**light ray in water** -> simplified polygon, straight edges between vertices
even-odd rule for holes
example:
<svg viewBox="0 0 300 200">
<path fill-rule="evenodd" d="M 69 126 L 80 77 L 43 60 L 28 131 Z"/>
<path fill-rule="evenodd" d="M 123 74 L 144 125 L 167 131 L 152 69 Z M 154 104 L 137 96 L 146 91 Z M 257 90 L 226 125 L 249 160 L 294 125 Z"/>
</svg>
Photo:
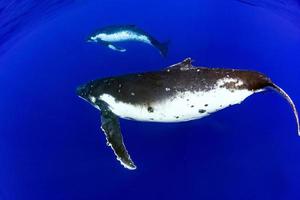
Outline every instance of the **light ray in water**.
<svg viewBox="0 0 300 200">
<path fill-rule="evenodd" d="M 0 3 L 0 54 L 4 53 L 8 48 L 7 43 L 9 42 L 14 43 L 14 40 L 18 39 L 22 35 L 23 36 L 30 31 L 25 29 L 26 27 L 33 24 L 61 8 L 74 2 L 76 0 L 45 0 L 41 1 L 27 0 L 18 1 L 6 0 L 1 0 Z"/>
<path fill-rule="evenodd" d="M 294 0 L 285 0 L 287 1 L 279 0 L 236 0 L 244 4 L 251 6 L 258 7 L 269 10 L 270 11 L 277 15 L 281 16 L 281 17 L 290 21 L 296 26 L 300 29 L 299 19 L 300 21 L 300 1 Z"/>
</svg>

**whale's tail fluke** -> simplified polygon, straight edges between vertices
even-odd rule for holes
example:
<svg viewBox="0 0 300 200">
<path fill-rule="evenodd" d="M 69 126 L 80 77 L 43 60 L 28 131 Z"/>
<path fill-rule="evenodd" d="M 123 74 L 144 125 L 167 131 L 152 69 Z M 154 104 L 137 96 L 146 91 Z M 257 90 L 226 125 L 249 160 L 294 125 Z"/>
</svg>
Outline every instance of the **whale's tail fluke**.
<svg viewBox="0 0 300 200">
<path fill-rule="evenodd" d="M 289 103 L 292 108 L 296 119 L 298 134 L 300 137 L 300 126 L 298 112 L 294 103 L 288 94 L 281 88 L 275 84 L 274 83 L 270 83 L 270 87 L 276 91 L 284 97 Z"/>
<path fill-rule="evenodd" d="M 167 57 L 169 45 L 170 41 L 166 41 L 168 42 L 160 43 L 158 46 L 158 47 L 162 56 L 165 57 Z"/>
<path fill-rule="evenodd" d="M 169 45 L 170 43 L 170 41 L 165 42 L 161 43 L 158 41 L 152 38 L 151 41 L 152 45 L 158 49 L 160 53 L 163 57 L 167 57 Z"/>
</svg>

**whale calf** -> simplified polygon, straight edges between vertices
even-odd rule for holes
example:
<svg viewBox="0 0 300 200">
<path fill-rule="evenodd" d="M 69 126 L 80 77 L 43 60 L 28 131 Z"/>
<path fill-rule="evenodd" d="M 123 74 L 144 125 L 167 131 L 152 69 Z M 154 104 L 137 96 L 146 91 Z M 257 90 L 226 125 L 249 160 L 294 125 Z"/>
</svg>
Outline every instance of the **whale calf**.
<svg viewBox="0 0 300 200">
<path fill-rule="evenodd" d="M 246 98 L 254 93 L 261 92 L 268 88 L 272 88 L 279 93 L 288 101 L 292 108 L 297 122 L 298 133 L 300 136 L 300 131 L 298 115 L 295 105 L 286 92 L 272 82 L 271 79 L 258 72 L 245 70 L 196 67 L 192 65 L 190 57 L 183 61 L 166 68 L 160 71 L 125 75 L 95 80 L 89 82 L 77 88 L 77 94 L 85 100 L 101 111 L 101 127 L 106 136 L 107 144 L 111 146 L 118 160 L 128 169 L 135 169 L 136 167 L 129 155 L 124 145 L 119 123 L 118 117 L 133 120 L 155 122 L 179 122 L 199 119 L 213 113 L 232 105 L 241 103 Z"/>
<path fill-rule="evenodd" d="M 141 29 L 134 25 L 113 25 L 115 26 L 110 26 L 104 27 L 96 32 L 89 36 L 87 41 L 89 42 L 93 42 L 101 44 L 113 50 L 121 52 L 125 52 L 127 50 L 126 49 L 118 46 L 114 43 L 130 41 L 136 41 L 148 44 L 158 49 L 161 55 L 165 57 L 167 56 L 168 48 L 168 42 L 162 43 Z"/>
</svg>

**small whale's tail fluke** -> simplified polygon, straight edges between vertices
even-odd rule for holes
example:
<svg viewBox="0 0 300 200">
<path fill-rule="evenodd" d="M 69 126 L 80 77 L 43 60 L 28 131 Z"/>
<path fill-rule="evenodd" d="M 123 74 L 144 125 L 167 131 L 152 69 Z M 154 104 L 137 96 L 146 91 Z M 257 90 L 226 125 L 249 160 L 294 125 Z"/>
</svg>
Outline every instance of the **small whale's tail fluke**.
<svg viewBox="0 0 300 200">
<path fill-rule="evenodd" d="M 169 45 L 170 41 L 166 41 L 168 42 L 160 43 L 158 46 L 158 47 L 162 56 L 165 57 L 167 57 Z"/>
<path fill-rule="evenodd" d="M 165 42 L 161 43 L 158 41 L 152 38 L 151 41 L 152 45 L 158 49 L 160 53 L 163 57 L 167 57 L 169 47 L 170 41 Z"/>
<path fill-rule="evenodd" d="M 292 108 L 296 119 L 298 134 L 300 137 L 300 126 L 298 112 L 294 103 L 288 94 L 281 88 L 275 84 L 274 83 L 270 83 L 270 87 L 282 95 L 289 103 Z"/>
</svg>

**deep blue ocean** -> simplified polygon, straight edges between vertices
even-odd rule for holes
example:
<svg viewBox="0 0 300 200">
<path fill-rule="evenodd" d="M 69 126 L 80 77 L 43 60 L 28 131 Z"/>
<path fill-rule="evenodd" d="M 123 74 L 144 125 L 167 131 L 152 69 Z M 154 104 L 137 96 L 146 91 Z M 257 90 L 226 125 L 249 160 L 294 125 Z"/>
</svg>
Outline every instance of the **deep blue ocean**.
<svg viewBox="0 0 300 200">
<path fill-rule="evenodd" d="M 191 57 L 195 66 L 200 66 L 257 70 L 269 76 L 292 97 L 296 105 L 300 108 L 300 2 L 295 0 L 184 0 L 121 1 L 113 0 L 43 0 L 0 0 L 0 200 L 113 200 L 117 199 L 144 200 L 186 199 L 199 200 L 300 200 L 300 142 L 293 113 L 287 102 L 279 95 L 271 90 L 248 97 L 242 104 L 228 108 L 202 119 L 183 123 L 149 123 L 125 120 L 120 121 L 125 143 L 138 168 L 132 172 L 121 166 L 106 143 L 105 137 L 100 129 L 100 112 L 76 96 L 76 87 L 93 79 L 145 71 L 158 70 Z M 115 24 L 135 24 L 161 41 L 170 41 L 169 54 L 165 59 L 151 46 L 135 42 L 123 44 L 129 51 L 122 53 L 113 51 L 103 46 L 85 42 L 87 36 L 101 27 Z"/>
</svg>

